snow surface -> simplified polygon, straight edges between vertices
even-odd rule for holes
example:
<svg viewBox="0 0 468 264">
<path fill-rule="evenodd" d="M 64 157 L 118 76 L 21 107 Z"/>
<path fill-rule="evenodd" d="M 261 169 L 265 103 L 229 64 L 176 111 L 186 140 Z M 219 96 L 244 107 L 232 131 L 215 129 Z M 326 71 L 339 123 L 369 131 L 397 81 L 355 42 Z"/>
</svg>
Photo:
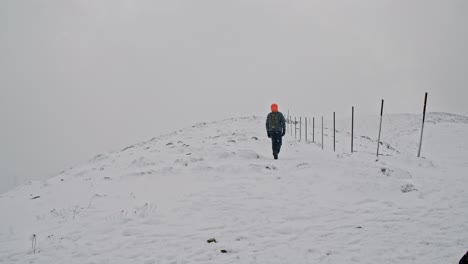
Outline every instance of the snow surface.
<svg viewBox="0 0 468 264">
<path fill-rule="evenodd" d="M 417 115 L 385 115 L 383 122 L 381 157 L 375 157 L 379 117 L 367 117 L 356 120 L 355 143 L 356 153 L 350 154 L 349 123 L 338 121 L 337 150 L 333 152 L 331 121 L 326 122 L 324 151 L 318 143 L 298 141 L 289 135 L 285 137 L 279 161 L 272 159 L 270 142 L 264 130 L 264 117 L 235 118 L 213 123 L 203 123 L 107 154 L 97 155 L 87 163 L 70 169 L 51 179 L 18 187 L 0 196 L 0 263 L 211 263 L 269 263 L 457 263 L 468 248 L 468 196 L 466 190 L 468 159 L 468 117 L 432 112 L 427 118 L 421 159 L 416 157 L 419 139 L 421 117 Z M 316 127 L 315 140 L 320 140 L 320 127 Z M 36 253 L 33 249 L 32 235 L 36 234 Z M 209 238 L 215 238 L 218 243 L 206 243 Z"/>
</svg>

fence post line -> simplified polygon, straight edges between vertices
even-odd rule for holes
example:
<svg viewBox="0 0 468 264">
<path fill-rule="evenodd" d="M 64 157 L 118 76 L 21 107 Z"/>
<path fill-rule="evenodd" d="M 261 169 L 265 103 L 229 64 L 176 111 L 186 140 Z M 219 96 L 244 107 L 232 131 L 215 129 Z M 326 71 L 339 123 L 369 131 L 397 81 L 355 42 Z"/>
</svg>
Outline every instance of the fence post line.
<svg viewBox="0 0 468 264">
<path fill-rule="evenodd" d="M 294 121 L 294 134 L 296 140 L 297 138 L 297 119 L 295 116 Z"/>
<path fill-rule="evenodd" d="M 333 145 L 333 149 L 335 153 L 336 148 L 335 147 L 336 143 L 335 130 L 336 132 L 335 125 L 335 112 L 333 112 L 333 142 L 334 140 Z"/>
<path fill-rule="evenodd" d="M 354 106 L 352 106 L 352 119 L 351 134 L 351 153 L 353 153 L 353 147 L 354 131 Z"/>
<path fill-rule="evenodd" d="M 299 133 L 300 131 L 299 136 L 299 141 L 303 140 L 302 139 L 302 117 L 300 117 L 299 126 Z"/>
<path fill-rule="evenodd" d="M 324 142 L 323 141 L 324 135 L 323 130 L 324 132 L 323 121 L 323 116 L 321 117 L 322 125 L 322 129 L 321 127 L 322 131 L 322 151 L 324 148 L 324 144 L 323 146 Z"/>
<path fill-rule="evenodd" d="M 289 125 L 290 129 L 289 130 L 291 134 L 291 138 L 293 134 L 292 128 L 293 126 L 292 116 L 288 117 L 292 120 L 291 121 Z"/>
<path fill-rule="evenodd" d="M 312 120 L 312 126 L 313 130 L 312 137 L 313 135 L 312 141 L 314 144 L 314 139 L 315 125 L 315 117 L 313 117 Z"/>
<path fill-rule="evenodd" d="M 291 115 L 289 115 L 289 119 L 288 128 L 289 135 L 292 135 L 292 120 Z"/>
<path fill-rule="evenodd" d="M 307 119 L 306 117 L 305 124 L 305 141 L 307 144 L 307 131 L 308 133 L 307 129 L 308 131 L 307 127 L 308 121 L 307 123 Z"/>
<path fill-rule="evenodd" d="M 381 135 L 382 120 L 383 114 L 384 101 L 382 98 L 381 102 L 381 106 L 380 121 L 379 129 L 377 149 L 377 158 L 379 154 L 380 139 Z"/>
<path fill-rule="evenodd" d="M 422 145 L 423 133 L 425 121 L 426 108 L 427 100 L 428 93 L 426 91 L 425 95 L 423 111 L 423 116 L 422 121 L 421 132 L 419 146 L 418 153 L 417 157 L 420 157 L 421 149 Z"/>
<path fill-rule="evenodd" d="M 312 122 L 311 118 L 309 116 L 309 123 L 308 121 L 309 127 L 308 131 L 309 129 L 309 133 L 310 133 L 310 129 Z"/>
</svg>

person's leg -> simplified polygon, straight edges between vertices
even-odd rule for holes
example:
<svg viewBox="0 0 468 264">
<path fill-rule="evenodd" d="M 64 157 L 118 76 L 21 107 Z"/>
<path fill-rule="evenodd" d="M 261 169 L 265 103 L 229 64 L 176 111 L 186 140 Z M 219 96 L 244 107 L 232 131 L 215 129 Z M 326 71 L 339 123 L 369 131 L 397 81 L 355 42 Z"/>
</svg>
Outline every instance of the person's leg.
<svg viewBox="0 0 468 264">
<path fill-rule="evenodd" d="M 281 149 L 282 143 L 282 136 L 280 135 L 278 135 L 277 144 L 277 153 L 279 154 Z"/>
<path fill-rule="evenodd" d="M 276 155 L 276 140 L 275 133 L 271 133 L 271 148 L 273 152 L 273 157 L 277 156 Z"/>
<path fill-rule="evenodd" d="M 272 136 L 273 146 L 273 155 L 276 160 L 278 158 L 278 154 L 280 150 L 281 144 L 281 134 L 275 132 Z"/>
</svg>

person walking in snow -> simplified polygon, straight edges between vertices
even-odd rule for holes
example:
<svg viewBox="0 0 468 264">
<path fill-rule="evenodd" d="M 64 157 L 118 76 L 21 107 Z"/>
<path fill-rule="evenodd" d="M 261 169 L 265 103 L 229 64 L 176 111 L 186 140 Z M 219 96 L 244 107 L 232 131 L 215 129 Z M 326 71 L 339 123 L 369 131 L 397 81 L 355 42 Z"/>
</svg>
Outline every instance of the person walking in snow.
<svg viewBox="0 0 468 264">
<path fill-rule="evenodd" d="M 278 159 L 278 155 L 280 151 L 282 143 L 282 138 L 286 132 L 286 124 L 285 119 L 282 113 L 278 111 L 278 104 L 271 104 L 271 111 L 268 115 L 266 121 L 266 125 L 267 135 L 272 141 L 272 147 L 274 159 Z"/>
</svg>

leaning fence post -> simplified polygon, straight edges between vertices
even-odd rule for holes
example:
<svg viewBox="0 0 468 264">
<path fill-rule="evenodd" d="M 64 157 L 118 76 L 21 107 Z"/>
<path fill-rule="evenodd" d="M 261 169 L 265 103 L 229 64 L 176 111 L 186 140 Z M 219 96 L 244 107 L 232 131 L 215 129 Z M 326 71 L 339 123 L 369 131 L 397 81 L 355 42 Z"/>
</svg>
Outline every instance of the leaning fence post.
<svg viewBox="0 0 468 264">
<path fill-rule="evenodd" d="M 324 148 L 323 144 L 324 146 L 324 139 L 323 141 L 324 135 L 323 130 L 324 132 L 323 121 L 323 115 L 321 118 L 322 124 L 322 128 L 321 126 L 322 132 L 322 151 Z"/>
<path fill-rule="evenodd" d="M 377 149 L 377 158 L 379 154 L 380 139 L 381 133 L 382 121 L 383 111 L 384 101 L 382 98 L 381 105 L 380 122 L 379 129 Z"/>
<path fill-rule="evenodd" d="M 353 147 L 354 131 L 354 105 L 352 108 L 352 116 L 351 131 L 351 153 L 353 153 Z"/>
<path fill-rule="evenodd" d="M 419 146 L 418 153 L 417 157 L 420 157 L 422 142 L 424 126 L 425 121 L 426 107 L 428 93 L 426 91 L 425 95 L 423 111 L 423 115 L 421 131 Z"/>
</svg>

